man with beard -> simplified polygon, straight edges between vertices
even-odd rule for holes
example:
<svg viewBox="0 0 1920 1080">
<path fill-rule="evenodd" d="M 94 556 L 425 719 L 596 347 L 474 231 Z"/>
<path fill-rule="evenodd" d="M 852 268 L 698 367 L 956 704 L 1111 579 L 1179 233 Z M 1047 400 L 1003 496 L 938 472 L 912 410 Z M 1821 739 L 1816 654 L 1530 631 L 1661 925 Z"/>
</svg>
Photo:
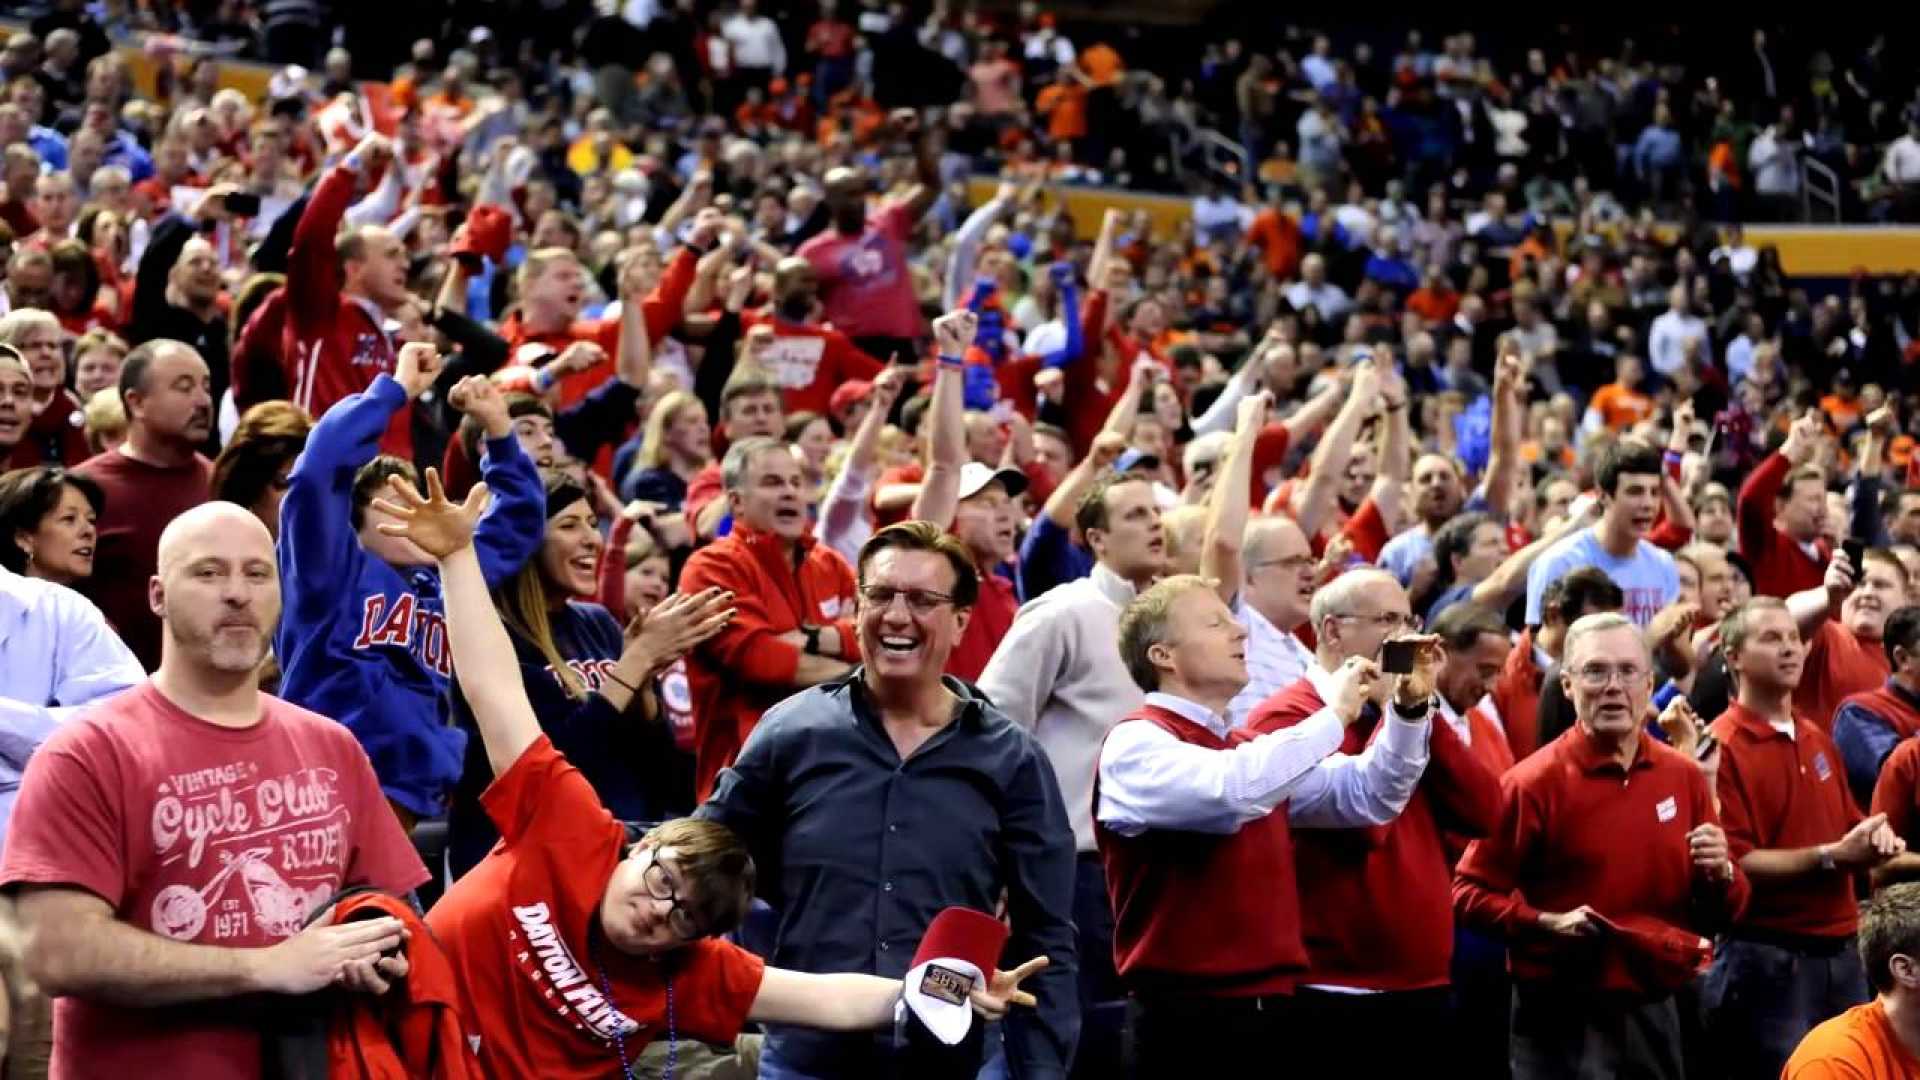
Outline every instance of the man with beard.
<svg viewBox="0 0 1920 1080">
<path fill-rule="evenodd" d="M 1838 749 L 1827 735 L 1792 707 L 1792 694 L 1801 680 L 1806 654 L 1791 612 L 1775 597 L 1755 597 L 1722 620 L 1721 638 L 1738 696 L 1711 728 L 1723 747 L 1716 784 L 1731 855 L 1752 882 L 1751 901 L 1720 942 L 1703 991 L 1704 1019 L 1720 1065 L 1729 1076 L 1775 1076 L 1807 1030 L 1869 998 L 1854 936 L 1860 922 L 1853 877 L 1900 854 L 1906 846 L 1881 813 L 1864 819 L 1848 790 Z"/>
<path fill-rule="evenodd" d="M 1503 357 L 1496 370 L 1490 435 L 1491 447 L 1485 479 L 1480 489 L 1467 494 L 1461 466 L 1448 456 L 1430 453 L 1422 455 L 1412 469 L 1413 512 L 1420 518 L 1418 526 L 1401 532 L 1382 549 L 1378 564 L 1393 573 L 1403 586 L 1410 586 L 1420 563 L 1434 553 L 1434 534 L 1457 514 L 1463 511 L 1486 513 L 1498 519 L 1504 516 L 1514 484 L 1521 419 L 1525 411 L 1525 387 L 1516 353 Z"/>
<path fill-rule="evenodd" d="M 149 582 L 156 572 L 158 543 L 163 528 L 178 515 L 208 500 L 211 461 L 197 451 L 211 436 L 213 417 L 210 372 L 193 346 L 160 337 L 132 350 L 122 367 L 118 392 L 129 422 L 125 441 L 82 463 L 75 471 L 94 480 L 105 494 L 105 509 L 97 521 L 98 539 L 94 570 L 83 591 L 96 602 L 147 670 L 152 670 L 161 656 L 161 624 L 148 602 Z"/>
<path fill-rule="evenodd" d="M 861 350 L 840 328 L 818 324 L 813 318 L 819 291 L 819 275 L 814 265 L 799 257 L 783 258 L 775 268 L 773 303 L 765 313 L 749 313 L 742 321 L 743 331 L 765 324 L 773 330 L 773 338 L 760 359 L 781 389 L 784 411 L 789 414 L 801 411 L 825 412 L 829 409 L 834 389 L 850 381 L 873 379 L 882 367 L 882 361 Z M 899 354 L 902 360 L 914 358 L 910 351 Z M 961 356 L 970 340 L 961 346 Z"/>
<path fill-rule="evenodd" d="M 212 395 L 217 402 L 229 383 L 228 315 L 219 305 L 222 284 L 218 257 L 212 245 L 198 233 L 200 228 L 228 219 L 224 199 L 237 191 L 230 185 L 218 185 L 208 190 L 185 215 L 172 214 L 156 224 L 138 267 L 127 337 L 134 346 L 156 338 L 170 338 L 193 346 L 207 363 L 212 379 Z"/>
<path fill-rule="evenodd" d="M 323 900 L 355 885 L 404 894 L 429 876 L 386 805 L 365 754 L 343 726 L 259 692 L 257 676 L 281 608 L 272 538 L 250 511 L 217 501 L 182 513 L 160 535 L 147 594 L 165 640 L 153 677 L 61 726 L 29 762 L 0 872 L 25 929 L 25 970 L 55 1002 L 51 1024 L 56 1075 L 114 1076 L 161 1059 L 201 1077 L 259 1076 L 262 1017 L 245 995 L 303 995 L 334 987 L 378 993 L 407 971 L 405 958 L 380 956 L 402 944 L 401 923 L 391 918 L 336 924 L 306 922 Z M 31 1044 L 30 1012 L 12 1017 L 12 1038 Z M 145 513 L 162 521 L 173 516 L 153 507 Z M 159 367 L 180 363 L 171 350 Z"/>
</svg>

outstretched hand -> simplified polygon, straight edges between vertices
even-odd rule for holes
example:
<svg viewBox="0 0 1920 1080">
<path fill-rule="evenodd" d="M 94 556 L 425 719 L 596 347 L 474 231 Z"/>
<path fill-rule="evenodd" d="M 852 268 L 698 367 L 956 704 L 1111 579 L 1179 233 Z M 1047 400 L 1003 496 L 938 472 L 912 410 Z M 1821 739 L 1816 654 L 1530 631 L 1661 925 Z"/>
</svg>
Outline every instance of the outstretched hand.
<svg viewBox="0 0 1920 1080">
<path fill-rule="evenodd" d="M 477 523 L 490 500 L 485 483 L 476 483 L 462 503 L 456 504 L 447 499 L 437 470 L 429 467 L 424 475 L 427 492 L 424 496 L 402 476 L 389 477 L 389 498 L 381 497 L 373 500 L 373 507 L 397 518 L 399 522 L 381 522 L 376 526 L 382 534 L 407 539 L 436 559 L 443 560 L 472 543 Z"/>
<path fill-rule="evenodd" d="M 702 642 L 723 630 L 735 614 L 733 593 L 715 588 L 710 588 L 694 594 L 675 593 L 629 623 L 625 635 L 630 645 L 645 653 L 654 671 L 665 667 Z"/>
<path fill-rule="evenodd" d="M 1037 1002 L 1033 994 L 1020 990 L 1022 982 L 1048 967 L 1050 962 L 1046 956 L 1039 956 L 1024 962 L 1011 971 L 994 970 L 987 987 L 974 989 L 970 995 L 971 1004 L 975 1011 L 990 1021 L 996 1021 L 1004 1017 L 1011 1006 L 1035 1007 Z"/>
</svg>

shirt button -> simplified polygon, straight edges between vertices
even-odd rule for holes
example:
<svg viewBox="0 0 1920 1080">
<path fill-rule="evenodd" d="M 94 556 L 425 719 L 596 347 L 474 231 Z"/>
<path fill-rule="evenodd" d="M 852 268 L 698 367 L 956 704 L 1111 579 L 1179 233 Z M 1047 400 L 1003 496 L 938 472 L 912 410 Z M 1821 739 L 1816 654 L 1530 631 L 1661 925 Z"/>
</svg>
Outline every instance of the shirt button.
<svg viewBox="0 0 1920 1080">
<path fill-rule="evenodd" d="M 883 884 L 883 891 L 890 893 L 894 890 L 893 882 L 889 881 Z"/>
<path fill-rule="evenodd" d="M 888 942 L 882 941 L 879 945 L 880 951 L 884 952 L 889 950 L 890 946 Z"/>
<path fill-rule="evenodd" d="M 900 830 L 900 825 L 897 823 L 888 824 L 888 831 L 891 833 L 898 833 Z"/>
</svg>

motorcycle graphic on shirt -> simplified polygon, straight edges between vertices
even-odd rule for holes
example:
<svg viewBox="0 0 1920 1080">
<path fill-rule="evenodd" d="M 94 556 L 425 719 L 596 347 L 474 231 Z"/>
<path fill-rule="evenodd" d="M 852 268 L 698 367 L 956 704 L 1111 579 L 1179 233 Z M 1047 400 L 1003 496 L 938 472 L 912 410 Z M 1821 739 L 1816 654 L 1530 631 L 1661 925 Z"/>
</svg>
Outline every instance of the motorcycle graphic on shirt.
<svg viewBox="0 0 1920 1080">
<path fill-rule="evenodd" d="M 178 941 L 193 941 L 205 927 L 209 913 L 235 876 L 241 879 L 256 925 L 273 936 L 288 937 L 298 932 L 306 923 L 310 915 L 326 903 L 335 889 L 325 884 L 302 890 L 288 884 L 266 860 L 273 850 L 271 845 L 249 849 L 237 856 L 224 851 L 219 854 L 224 868 L 199 890 L 177 882 L 160 890 L 153 900 L 151 920 L 154 931 Z"/>
</svg>

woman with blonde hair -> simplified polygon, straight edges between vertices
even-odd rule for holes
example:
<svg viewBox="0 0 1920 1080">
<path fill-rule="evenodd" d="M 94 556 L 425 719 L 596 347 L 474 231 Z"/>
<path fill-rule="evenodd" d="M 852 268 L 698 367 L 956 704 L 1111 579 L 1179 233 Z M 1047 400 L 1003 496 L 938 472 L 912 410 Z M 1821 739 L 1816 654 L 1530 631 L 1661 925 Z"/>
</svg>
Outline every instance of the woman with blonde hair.
<svg viewBox="0 0 1920 1080">
<path fill-rule="evenodd" d="M 8 463 L 15 468 L 41 463 L 75 466 L 92 454 L 83 431 L 83 401 L 66 387 L 67 361 L 65 350 L 66 332 L 55 314 L 38 308 L 17 308 L 0 317 L 0 344 L 12 347 L 25 362 L 31 381 L 31 420 L 24 435 L 14 447 Z"/>
<path fill-rule="evenodd" d="M 104 328 L 95 328 L 81 335 L 76 341 L 73 352 L 74 391 L 83 402 L 88 402 L 100 390 L 112 388 L 117 389 L 121 367 L 130 350 L 128 343 L 118 335 Z"/>
<path fill-rule="evenodd" d="M 689 483 L 710 461 L 712 433 L 705 406 L 697 396 L 682 389 L 666 393 L 654 406 L 648 417 L 639 450 L 621 481 L 618 493 L 627 501 L 639 500 L 655 504 L 671 513 L 681 511 Z"/>
</svg>

